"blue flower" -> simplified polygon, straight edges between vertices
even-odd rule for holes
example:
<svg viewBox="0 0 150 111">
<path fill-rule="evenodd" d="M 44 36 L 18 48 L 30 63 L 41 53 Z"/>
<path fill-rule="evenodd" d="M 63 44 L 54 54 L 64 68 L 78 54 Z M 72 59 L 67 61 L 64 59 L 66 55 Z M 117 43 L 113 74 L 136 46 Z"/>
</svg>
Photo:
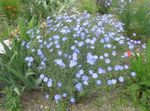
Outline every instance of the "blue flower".
<svg viewBox="0 0 150 111">
<path fill-rule="evenodd" d="M 61 99 L 61 95 L 56 94 L 54 97 L 54 99 L 56 102 L 56 103 Z"/>
<path fill-rule="evenodd" d="M 70 100 L 71 103 L 75 103 L 75 98 L 72 97 Z"/>
<path fill-rule="evenodd" d="M 99 85 L 101 85 L 101 80 L 96 80 L 96 84 Z"/>
<path fill-rule="evenodd" d="M 77 90 L 77 91 L 81 92 L 83 90 L 82 85 L 83 84 L 79 83 L 75 85 L 75 87 Z"/>
<path fill-rule="evenodd" d="M 131 76 L 134 77 L 136 76 L 136 73 L 135 72 L 131 72 Z"/>
<path fill-rule="evenodd" d="M 107 84 L 110 85 L 112 85 L 112 80 L 107 80 Z"/>
<path fill-rule="evenodd" d="M 61 81 L 60 83 L 59 81 L 57 84 L 57 88 L 58 86 L 60 88 L 62 85 Z"/>
<path fill-rule="evenodd" d="M 96 79 L 97 77 L 98 79 L 98 74 L 97 73 L 93 73 L 92 76 L 92 78 Z"/>
<path fill-rule="evenodd" d="M 110 59 L 106 59 L 105 62 L 105 63 L 109 64 L 110 63 Z"/>
<path fill-rule="evenodd" d="M 71 68 L 77 65 L 77 61 L 71 60 L 70 59 L 69 67 Z"/>
</svg>

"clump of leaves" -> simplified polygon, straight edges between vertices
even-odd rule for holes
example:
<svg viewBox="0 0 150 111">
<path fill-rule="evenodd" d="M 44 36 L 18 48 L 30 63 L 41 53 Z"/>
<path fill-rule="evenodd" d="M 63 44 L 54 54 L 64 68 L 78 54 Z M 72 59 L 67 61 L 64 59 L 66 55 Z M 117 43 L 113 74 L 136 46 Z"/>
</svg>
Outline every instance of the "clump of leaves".
<svg viewBox="0 0 150 111">
<path fill-rule="evenodd" d="M 38 87 L 38 85 L 37 81 L 39 81 L 32 75 L 35 75 L 35 73 L 31 72 L 28 68 L 24 60 L 24 58 L 27 54 L 27 51 L 22 47 L 21 46 L 21 42 L 20 42 L 16 40 L 12 43 L 11 48 L 11 50 L 6 44 L 2 43 L 6 52 L 5 54 L 0 56 L 0 81 L 5 84 L 5 85 L 9 87 L 13 85 L 22 89 L 23 88 L 29 89 L 33 89 Z"/>
<path fill-rule="evenodd" d="M 150 108 L 150 40 L 147 45 L 146 53 L 145 56 L 141 55 L 138 56 L 137 55 L 135 59 L 131 60 L 131 70 L 136 72 L 136 76 L 133 80 L 132 78 L 128 83 L 129 85 L 128 89 L 130 92 L 131 96 L 135 101 L 140 103 L 141 104 L 146 108 Z"/>
<path fill-rule="evenodd" d="M 5 102 L 5 107 L 7 110 L 8 111 L 22 111 L 22 105 L 20 99 L 20 95 L 17 95 L 20 93 L 16 94 L 18 93 L 15 93 L 16 89 L 12 87 L 8 88 L 5 88 L 4 92 L 6 95 L 5 96 L 5 100 L 4 98 Z"/>
</svg>

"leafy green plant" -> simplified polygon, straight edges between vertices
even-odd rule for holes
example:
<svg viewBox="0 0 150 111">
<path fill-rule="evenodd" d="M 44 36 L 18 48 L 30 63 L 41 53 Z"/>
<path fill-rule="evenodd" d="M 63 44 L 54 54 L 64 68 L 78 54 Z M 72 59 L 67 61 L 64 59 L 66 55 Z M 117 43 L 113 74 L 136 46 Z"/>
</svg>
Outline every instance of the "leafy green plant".
<svg viewBox="0 0 150 111">
<path fill-rule="evenodd" d="M 21 0 L 23 10 L 21 11 L 25 14 L 22 15 L 28 20 L 30 20 L 31 19 L 33 15 L 39 20 L 42 18 L 46 18 L 49 15 L 57 15 L 63 12 L 63 11 L 68 9 L 71 8 L 74 3 L 75 0 L 31 0 L 33 1 L 29 0 Z"/>
<path fill-rule="evenodd" d="M 128 90 L 130 91 L 131 95 L 132 98 L 137 102 L 138 102 L 147 108 L 150 108 L 150 40 L 147 45 L 146 53 L 145 56 L 143 55 L 136 56 L 136 58 L 132 60 L 131 61 L 131 71 L 135 71 L 136 72 L 136 76 L 135 78 L 130 80 L 128 83 L 129 85 Z"/>
<path fill-rule="evenodd" d="M 20 98 L 20 95 L 19 95 L 13 91 L 16 90 L 12 87 L 8 88 L 7 86 L 4 90 L 5 96 L 5 100 L 4 98 L 5 102 L 5 107 L 7 110 L 8 111 L 22 111 L 22 106 Z"/>
<path fill-rule="evenodd" d="M 56 102 L 56 106 L 55 110 L 58 111 L 66 111 L 67 110 L 69 106 L 68 107 L 68 102 L 66 101 L 61 101 L 57 103 Z"/>
<path fill-rule="evenodd" d="M 29 89 L 33 89 L 38 87 L 38 85 L 37 81 L 33 75 L 35 75 L 36 74 L 30 71 L 25 63 L 24 57 L 26 56 L 27 52 L 22 46 L 21 48 L 21 43 L 18 41 L 16 40 L 12 43 L 11 48 L 11 49 L 6 45 L 3 43 L 2 43 L 6 52 L 5 54 L 0 56 L 0 78 L 1 82 L 5 84 L 5 85 L 9 87 L 13 85 L 14 85 L 20 89 L 24 88 Z"/>
<path fill-rule="evenodd" d="M 123 23 L 124 23 L 124 27 L 128 36 L 134 39 L 141 39 L 143 41 L 147 41 L 149 39 L 150 35 L 150 27 L 149 29 L 150 21 L 150 7 L 149 9 L 150 1 L 148 0 L 132 0 L 134 1 L 127 0 L 123 0 L 125 1 L 121 3 L 121 2 L 115 0 L 113 1 L 113 5 L 112 9 L 114 13 L 115 12 Z"/>
</svg>

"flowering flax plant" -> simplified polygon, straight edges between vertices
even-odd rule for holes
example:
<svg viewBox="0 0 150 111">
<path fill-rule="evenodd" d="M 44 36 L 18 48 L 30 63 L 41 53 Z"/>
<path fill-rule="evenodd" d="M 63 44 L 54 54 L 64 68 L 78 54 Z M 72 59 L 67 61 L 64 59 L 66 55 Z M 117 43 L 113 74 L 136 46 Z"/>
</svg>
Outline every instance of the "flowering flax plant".
<svg viewBox="0 0 150 111">
<path fill-rule="evenodd" d="M 101 16 L 99 15 L 93 16 L 85 12 L 84 13 L 75 15 L 71 15 L 65 14 L 59 16 L 47 17 L 46 22 L 46 28 L 44 32 L 37 28 L 30 29 L 27 33 L 30 37 L 30 41 L 22 41 L 22 46 L 28 50 L 28 55 L 25 59 L 28 66 L 30 68 L 34 71 L 39 74 L 39 77 L 43 84 L 49 89 L 51 94 L 54 95 L 53 99 L 57 102 L 62 99 L 66 98 L 72 103 L 76 102 L 76 100 L 80 94 L 87 90 L 91 91 L 95 88 L 99 89 L 103 86 L 107 86 L 109 87 L 114 86 L 118 83 L 122 84 L 125 80 L 126 76 L 131 76 L 127 73 L 123 73 L 124 71 L 128 71 L 129 66 L 126 62 L 128 58 L 125 53 L 129 50 L 134 53 L 136 46 L 142 45 L 140 41 L 135 41 L 128 39 L 122 35 L 123 29 L 123 24 L 115 19 L 111 14 Z"/>
</svg>

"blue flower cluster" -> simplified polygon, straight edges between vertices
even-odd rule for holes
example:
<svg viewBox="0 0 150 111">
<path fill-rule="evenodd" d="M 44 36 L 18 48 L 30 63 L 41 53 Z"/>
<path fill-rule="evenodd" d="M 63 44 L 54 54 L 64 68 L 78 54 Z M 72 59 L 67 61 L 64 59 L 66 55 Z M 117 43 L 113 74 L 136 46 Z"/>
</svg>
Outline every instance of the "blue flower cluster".
<svg viewBox="0 0 150 111">
<path fill-rule="evenodd" d="M 142 46 L 144 46 L 140 48 L 145 48 L 145 44 L 143 44 L 139 41 L 132 40 L 122 35 L 123 29 L 123 24 L 117 20 L 111 14 L 91 16 L 91 15 L 85 12 L 81 14 L 72 15 L 66 14 L 52 17 L 48 17 L 46 21 L 46 29 L 33 28 L 26 33 L 30 36 L 30 41 L 22 41 L 22 46 L 26 47 L 29 51 L 29 55 L 24 59 L 27 63 L 28 67 L 39 73 L 39 78 L 42 82 L 48 89 L 54 93 L 54 100 L 57 102 L 62 99 L 65 98 L 69 99 L 71 103 L 74 103 L 76 98 L 75 95 L 76 92 L 80 93 L 84 91 L 85 88 L 91 87 L 91 84 L 94 84 L 93 87 L 99 87 L 102 85 L 110 86 L 114 85 L 118 83 L 123 83 L 126 76 L 132 77 L 136 76 L 136 72 L 126 73 L 122 73 L 125 71 L 127 72 L 129 68 L 129 64 L 126 63 L 128 56 L 126 52 L 128 49 L 135 54 L 135 48 Z"/>
</svg>

